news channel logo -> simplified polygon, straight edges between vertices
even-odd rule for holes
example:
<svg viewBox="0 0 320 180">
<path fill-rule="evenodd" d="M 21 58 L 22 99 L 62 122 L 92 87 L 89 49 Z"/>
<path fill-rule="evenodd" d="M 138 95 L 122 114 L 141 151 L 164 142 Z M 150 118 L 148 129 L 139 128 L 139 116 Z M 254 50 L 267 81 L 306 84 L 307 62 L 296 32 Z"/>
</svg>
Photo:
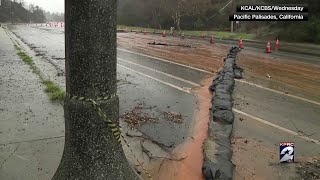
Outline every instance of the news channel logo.
<svg viewBox="0 0 320 180">
<path fill-rule="evenodd" d="M 280 163 L 285 163 L 294 162 L 294 143 L 292 142 L 280 142 L 279 146 L 280 150 Z"/>
</svg>

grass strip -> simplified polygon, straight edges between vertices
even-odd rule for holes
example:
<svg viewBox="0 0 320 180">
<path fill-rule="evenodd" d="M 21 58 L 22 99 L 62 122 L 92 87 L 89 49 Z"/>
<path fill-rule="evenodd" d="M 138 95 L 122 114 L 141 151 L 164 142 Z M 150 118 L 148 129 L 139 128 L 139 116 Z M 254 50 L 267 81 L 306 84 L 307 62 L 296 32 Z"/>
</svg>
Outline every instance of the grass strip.
<svg viewBox="0 0 320 180">
<path fill-rule="evenodd" d="M 43 78 L 41 76 L 39 71 L 35 65 L 36 64 L 32 61 L 34 60 L 24 52 L 22 50 L 19 46 L 15 44 L 15 48 L 19 51 L 17 54 L 22 60 L 24 62 L 29 65 L 32 70 L 32 72 L 38 75 L 42 81 L 42 83 L 46 86 L 45 91 L 48 95 L 50 100 L 53 101 L 60 101 L 64 99 L 65 95 L 65 93 L 62 88 L 61 88 L 56 84 L 52 81 L 48 80 L 43 80 Z"/>
<path fill-rule="evenodd" d="M 41 82 L 46 86 L 45 91 L 49 95 L 49 99 L 53 101 L 59 100 L 59 101 L 64 99 L 65 95 L 65 93 L 58 85 L 53 82 L 49 80 L 45 80 Z"/>
</svg>

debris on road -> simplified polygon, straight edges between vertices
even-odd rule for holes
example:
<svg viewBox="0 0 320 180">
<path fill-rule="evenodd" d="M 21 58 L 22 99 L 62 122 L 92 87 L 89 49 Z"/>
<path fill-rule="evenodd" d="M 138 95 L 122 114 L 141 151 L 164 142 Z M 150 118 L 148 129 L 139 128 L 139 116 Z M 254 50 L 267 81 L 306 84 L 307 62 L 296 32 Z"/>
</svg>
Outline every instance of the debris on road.
<svg viewBox="0 0 320 180">
<path fill-rule="evenodd" d="M 62 58 L 52 57 L 52 59 L 57 60 L 65 60 L 65 58 Z"/>
<path fill-rule="evenodd" d="M 137 104 L 132 110 L 120 116 L 120 118 L 124 119 L 124 121 L 128 123 L 128 126 L 132 129 L 142 125 L 149 122 L 158 122 L 158 119 L 150 116 L 149 114 L 145 113 L 142 112 L 143 108 L 143 104 L 141 103 Z"/>
<path fill-rule="evenodd" d="M 117 85 L 120 86 L 126 84 L 131 84 L 133 83 L 129 81 L 125 78 L 126 79 L 118 79 L 117 81 Z"/>
<path fill-rule="evenodd" d="M 229 48 L 223 45 L 209 46 L 207 41 L 202 41 L 191 39 L 187 39 L 183 40 L 178 37 L 171 37 L 165 40 L 160 36 L 147 35 L 142 38 L 141 35 L 132 34 L 134 38 L 135 36 L 135 41 L 130 40 L 128 35 L 120 33 L 118 36 L 118 46 L 132 51 L 136 51 L 140 53 L 156 57 L 159 57 L 171 61 L 205 70 L 211 72 L 215 72 L 223 66 L 223 61 L 221 61 L 225 56 Z M 157 42 L 173 44 L 192 44 L 194 48 L 189 48 L 174 46 L 157 46 L 148 44 L 149 43 Z"/>
<path fill-rule="evenodd" d="M 168 121 L 170 121 L 174 123 L 181 124 L 182 124 L 184 120 L 182 115 L 181 114 L 181 113 L 172 112 L 172 111 L 170 112 L 163 112 L 164 118 Z"/>
<path fill-rule="evenodd" d="M 45 56 L 45 54 L 43 53 L 36 53 L 35 57 L 36 56 Z"/>
<path fill-rule="evenodd" d="M 271 77 L 268 73 L 267 76 L 268 78 L 272 78 Z"/>
<path fill-rule="evenodd" d="M 313 162 L 306 162 L 300 163 L 300 165 L 301 166 L 297 167 L 297 172 L 299 176 L 303 179 L 320 179 L 320 162 L 316 160 Z"/>
<path fill-rule="evenodd" d="M 194 47 L 190 44 L 176 44 L 162 43 L 158 43 L 154 42 L 152 43 L 147 43 L 150 45 L 154 45 L 169 46 L 173 46 L 184 47 L 190 48 Z"/>
</svg>

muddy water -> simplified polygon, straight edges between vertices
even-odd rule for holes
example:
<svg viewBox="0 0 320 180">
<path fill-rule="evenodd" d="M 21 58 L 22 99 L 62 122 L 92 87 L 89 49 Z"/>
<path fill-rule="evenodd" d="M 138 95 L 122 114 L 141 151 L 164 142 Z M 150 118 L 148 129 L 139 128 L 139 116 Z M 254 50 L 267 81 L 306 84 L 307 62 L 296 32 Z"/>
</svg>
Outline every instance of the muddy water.
<svg viewBox="0 0 320 180">
<path fill-rule="evenodd" d="M 209 109 L 211 106 L 211 99 L 212 95 L 208 89 L 212 80 L 212 78 L 207 77 L 202 80 L 201 84 L 204 86 L 193 89 L 194 94 L 198 97 L 197 108 L 195 115 L 194 122 L 190 135 L 183 144 L 178 147 L 172 151 L 170 159 L 168 159 L 161 161 L 155 174 L 154 179 L 159 180 L 203 180 L 204 178 L 202 174 L 203 156 L 203 143 L 207 136 L 208 125 L 209 119 Z"/>
</svg>

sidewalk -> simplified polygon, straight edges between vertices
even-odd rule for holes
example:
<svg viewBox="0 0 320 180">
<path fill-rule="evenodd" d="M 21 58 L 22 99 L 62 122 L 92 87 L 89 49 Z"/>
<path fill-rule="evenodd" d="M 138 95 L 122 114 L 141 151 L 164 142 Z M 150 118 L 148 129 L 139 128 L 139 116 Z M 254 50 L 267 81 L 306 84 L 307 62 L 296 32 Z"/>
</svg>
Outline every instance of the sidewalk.
<svg viewBox="0 0 320 180">
<path fill-rule="evenodd" d="M 63 107 L 58 103 L 51 103 L 47 95 L 44 91 L 44 87 L 41 83 L 39 78 L 16 54 L 17 53 L 13 43 L 2 28 L 0 28 L 0 180 L 12 179 L 17 180 L 49 180 L 53 175 L 58 165 L 62 155 L 64 140 L 64 130 Z"/>
</svg>

